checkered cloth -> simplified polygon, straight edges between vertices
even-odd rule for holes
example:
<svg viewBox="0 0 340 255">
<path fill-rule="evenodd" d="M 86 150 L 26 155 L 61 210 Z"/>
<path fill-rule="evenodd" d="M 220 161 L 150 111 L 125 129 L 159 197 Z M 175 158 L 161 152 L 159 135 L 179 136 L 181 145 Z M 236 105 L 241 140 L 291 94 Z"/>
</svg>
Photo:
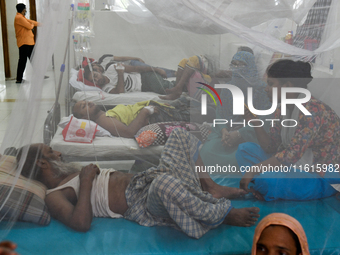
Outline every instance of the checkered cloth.
<svg viewBox="0 0 340 255">
<path fill-rule="evenodd" d="M 201 143 L 197 138 L 181 128 L 178 128 L 173 130 L 164 148 L 159 166 L 151 168 L 134 176 L 129 185 L 126 191 L 126 197 L 129 208 L 123 217 L 136 222 L 144 226 L 171 226 L 181 230 L 189 236 L 197 239 L 204 235 L 207 231 L 220 225 L 223 221 L 231 206 L 230 201 L 224 198 L 219 199 L 213 198 L 211 194 L 206 192 L 202 191 L 200 181 L 194 169 L 195 163 L 198 157 L 198 149 Z"/>
<path fill-rule="evenodd" d="M 0 212 L 0 219 L 15 221 L 17 220 L 30 222 L 42 225 L 48 225 L 50 222 L 50 215 L 43 199 L 42 199 L 37 195 L 31 192 L 15 187 L 14 187 L 12 191 L 12 186 L 0 185 L 0 205 L 2 206 Z"/>
</svg>

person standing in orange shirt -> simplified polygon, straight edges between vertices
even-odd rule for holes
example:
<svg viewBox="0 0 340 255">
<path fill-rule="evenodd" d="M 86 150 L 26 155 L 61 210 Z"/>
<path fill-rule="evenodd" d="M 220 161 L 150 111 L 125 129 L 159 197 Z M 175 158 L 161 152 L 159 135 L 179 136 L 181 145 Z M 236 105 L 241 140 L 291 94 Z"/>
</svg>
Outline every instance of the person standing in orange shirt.
<svg viewBox="0 0 340 255">
<path fill-rule="evenodd" d="M 39 25 L 39 23 L 35 21 L 27 19 L 25 16 L 26 12 L 26 5 L 22 3 L 16 4 L 17 13 L 14 20 L 14 24 L 17 42 L 17 45 L 19 49 L 19 58 L 17 70 L 16 83 L 21 83 L 23 75 L 26 65 L 27 61 L 27 57 L 31 60 L 31 55 L 35 44 L 34 39 L 34 35 L 32 31 L 33 27 Z"/>
</svg>

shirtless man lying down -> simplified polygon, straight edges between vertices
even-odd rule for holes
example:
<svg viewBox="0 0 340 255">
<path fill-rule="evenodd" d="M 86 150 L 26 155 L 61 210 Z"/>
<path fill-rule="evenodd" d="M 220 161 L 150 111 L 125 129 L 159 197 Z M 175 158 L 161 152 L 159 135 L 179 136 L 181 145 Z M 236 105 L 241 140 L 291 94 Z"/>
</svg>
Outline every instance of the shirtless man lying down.
<svg viewBox="0 0 340 255">
<path fill-rule="evenodd" d="M 195 165 L 203 165 L 199 156 L 198 149 L 201 143 L 198 139 L 183 129 L 174 129 L 166 143 L 161 158 L 159 166 L 134 175 L 117 171 L 113 169 L 100 169 L 95 165 L 91 164 L 81 169 L 61 161 L 61 153 L 53 150 L 44 144 L 34 144 L 19 149 L 17 155 L 17 162 L 24 161 L 21 174 L 39 181 L 46 185 L 48 189 L 45 201 L 50 212 L 53 217 L 75 230 L 84 232 L 90 230 L 92 218 L 97 217 L 125 218 L 136 222 L 144 226 L 171 226 L 181 230 L 189 236 L 198 239 L 211 229 L 217 227 L 222 223 L 231 225 L 247 227 L 254 225 L 259 217 L 259 207 L 235 209 L 229 199 L 244 195 L 245 191 L 240 189 L 221 186 L 217 184 L 205 173 L 195 173 Z M 27 158 L 22 156 L 28 150 Z"/>
</svg>

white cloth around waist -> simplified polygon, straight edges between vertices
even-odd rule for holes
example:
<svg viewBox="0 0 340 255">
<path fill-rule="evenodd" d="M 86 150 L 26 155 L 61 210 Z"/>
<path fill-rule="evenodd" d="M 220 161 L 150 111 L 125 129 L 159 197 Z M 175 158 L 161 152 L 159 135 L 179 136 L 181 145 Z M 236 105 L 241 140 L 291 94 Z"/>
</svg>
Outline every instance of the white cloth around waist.
<svg viewBox="0 0 340 255">
<path fill-rule="evenodd" d="M 109 207 L 109 199 L 108 194 L 110 173 L 117 171 L 111 168 L 109 169 L 101 169 L 100 174 L 96 176 L 92 183 L 91 200 L 91 205 L 94 218 L 95 217 L 102 217 L 119 218 L 123 217 L 123 215 L 112 212 Z M 66 183 L 53 189 L 46 190 L 46 195 L 47 195 L 54 191 L 64 189 L 62 188 L 72 187 L 75 191 L 78 199 L 80 184 L 79 174 Z"/>
</svg>

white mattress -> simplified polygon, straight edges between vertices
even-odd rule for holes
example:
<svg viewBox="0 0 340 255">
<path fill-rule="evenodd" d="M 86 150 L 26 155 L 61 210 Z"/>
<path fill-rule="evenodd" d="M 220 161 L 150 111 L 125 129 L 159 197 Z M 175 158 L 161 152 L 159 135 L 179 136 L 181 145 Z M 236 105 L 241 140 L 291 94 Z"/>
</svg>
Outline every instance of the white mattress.
<svg viewBox="0 0 340 255">
<path fill-rule="evenodd" d="M 78 143 L 68 142 L 64 142 L 62 134 L 62 128 L 58 127 L 55 135 L 52 140 L 50 145 L 53 150 L 59 151 L 64 155 L 75 157 L 91 157 L 95 156 L 100 157 L 118 157 L 137 156 L 156 155 L 160 155 L 164 146 L 151 146 L 147 148 L 140 148 L 135 140 L 130 138 L 108 137 L 96 137 L 91 144 Z"/>
<path fill-rule="evenodd" d="M 149 100 L 152 100 L 160 102 L 169 102 L 167 101 L 161 100 L 158 96 L 160 95 L 159 94 L 151 92 L 137 92 L 118 94 L 109 94 L 102 91 L 98 92 L 99 91 L 79 91 L 74 94 L 73 98 L 76 102 L 84 100 L 91 101 L 97 104 L 109 105 L 128 104 L 134 104 L 138 102 Z"/>
</svg>

